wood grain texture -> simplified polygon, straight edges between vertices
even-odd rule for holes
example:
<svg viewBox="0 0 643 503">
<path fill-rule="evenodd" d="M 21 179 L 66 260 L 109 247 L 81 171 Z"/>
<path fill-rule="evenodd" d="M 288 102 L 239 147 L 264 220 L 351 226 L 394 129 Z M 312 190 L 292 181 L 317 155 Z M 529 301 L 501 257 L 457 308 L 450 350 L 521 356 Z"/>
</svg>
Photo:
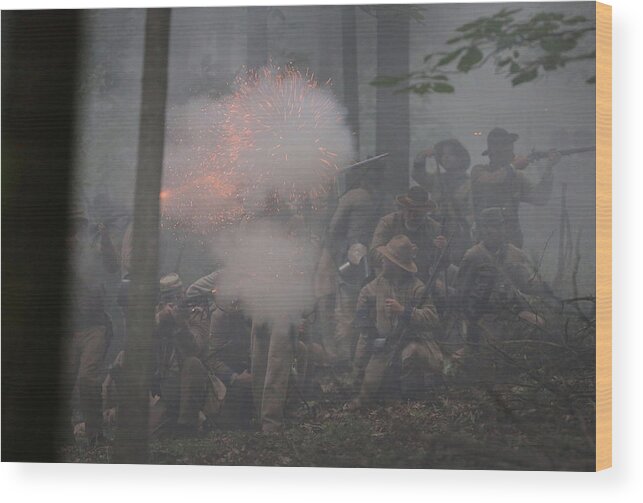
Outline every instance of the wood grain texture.
<svg viewBox="0 0 643 503">
<path fill-rule="evenodd" d="M 612 156 L 611 137 L 612 133 L 611 114 L 612 78 L 612 29 L 611 6 L 596 2 L 596 26 L 597 30 L 596 43 L 596 123 L 597 157 L 596 162 L 596 287 L 597 302 L 596 325 L 596 471 L 612 467 L 612 335 L 611 331 L 612 301 L 612 238 L 611 234 L 612 204 L 611 198 L 612 190 Z"/>
</svg>

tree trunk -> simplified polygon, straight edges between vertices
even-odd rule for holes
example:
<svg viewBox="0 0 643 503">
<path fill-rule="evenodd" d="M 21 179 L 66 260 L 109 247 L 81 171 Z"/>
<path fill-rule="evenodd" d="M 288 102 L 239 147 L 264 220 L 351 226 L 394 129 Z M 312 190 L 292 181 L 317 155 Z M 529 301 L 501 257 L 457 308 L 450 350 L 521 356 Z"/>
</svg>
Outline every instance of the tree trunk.
<svg viewBox="0 0 643 503">
<path fill-rule="evenodd" d="M 359 157 L 359 109 L 358 76 L 357 47 L 356 26 L 355 6 L 342 6 L 342 35 L 343 79 L 344 103 L 347 109 L 347 121 L 354 138 L 356 150 Z"/>
<path fill-rule="evenodd" d="M 247 7 L 247 64 L 248 70 L 255 70 L 267 64 L 268 60 L 268 45 L 267 24 L 269 7 Z"/>
<path fill-rule="evenodd" d="M 169 34 L 171 9 L 148 9 L 146 19 L 141 108 L 133 236 L 131 283 L 127 324 L 128 335 L 123 372 L 123 399 L 119 412 L 119 424 L 114 452 L 114 461 L 118 463 L 148 463 L 148 437 L 149 391 L 153 347 L 154 315 L 158 290 L 159 204 L 163 163 Z"/>
<path fill-rule="evenodd" d="M 385 181 L 387 190 L 398 192 L 407 189 L 409 176 L 410 118 L 409 93 L 395 93 L 395 88 L 378 86 L 376 92 L 376 142 L 377 154 L 388 152 L 390 156 L 388 160 L 389 168 Z M 383 6 L 377 8 L 377 76 L 396 76 L 409 74 L 410 26 L 410 17 L 390 7 Z"/>
<path fill-rule="evenodd" d="M 67 326 L 65 318 L 69 304 L 68 276 L 70 256 L 67 241 L 69 223 L 67 219 L 72 177 L 76 79 L 81 28 L 80 11 L 73 10 L 33 11 L 3 11 L 2 16 L 2 362 L 2 462 L 52 462 L 57 460 L 57 435 L 62 429 L 71 434 L 70 415 L 61 381 L 61 366 L 65 363 L 62 343 Z"/>
</svg>

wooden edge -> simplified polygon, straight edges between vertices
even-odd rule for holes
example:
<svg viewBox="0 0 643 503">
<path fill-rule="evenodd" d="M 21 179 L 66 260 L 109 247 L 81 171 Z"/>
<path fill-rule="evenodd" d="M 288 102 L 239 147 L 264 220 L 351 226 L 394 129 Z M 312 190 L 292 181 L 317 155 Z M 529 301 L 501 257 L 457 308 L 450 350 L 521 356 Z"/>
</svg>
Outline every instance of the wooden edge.
<svg viewBox="0 0 643 503">
<path fill-rule="evenodd" d="M 612 199 L 612 24 L 612 6 L 596 2 L 596 203 L 596 367 L 596 471 L 612 467 L 612 276 Z"/>
</svg>

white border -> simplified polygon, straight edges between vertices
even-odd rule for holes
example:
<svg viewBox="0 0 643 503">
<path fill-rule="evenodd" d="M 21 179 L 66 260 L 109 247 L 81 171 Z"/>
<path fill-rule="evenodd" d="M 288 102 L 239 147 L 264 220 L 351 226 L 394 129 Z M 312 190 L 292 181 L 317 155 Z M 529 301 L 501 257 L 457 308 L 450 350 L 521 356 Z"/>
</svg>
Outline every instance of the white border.
<svg viewBox="0 0 643 503">
<path fill-rule="evenodd" d="M 614 130 L 613 195 L 614 291 L 613 338 L 614 468 L 597 474 L 422 470 L 383 470 L 282 468 L 59 465 L 3 463 L 0 467 L 0 490 L 6 501 L 87 502 L 191 502 L 226 501 L 243 502 L 255 499 L 263 503 L 272 501 L 325 502 L 350 500 L 374 502 L 467 501 L 478 503 L 565 501 L 639 501 L 643 467 L 641 437 L 643 426 L 640 362 L 643 352 L 642 318 L 638 313 L 643 282 L 641 254 L 643 244 L 641 240 L 639 191 L 643 186 L 643 164 L 640 157 L 643 77 L 640 49 L 643 45 L 641 22 L 643 15 L 642 3 L 635 0 L 613 0 L 613 49 L 614 87 L 613 118 Z M 138 0 L 133 2 L 111 0 L 93 1 L 0 1 L 1 9 L 48 8 L 91 8 L 108 7 L 244 5 L 238 2 Z M 247 4 L 376 3 L 371 2 L 321 1 L 317 2 L 248 0 Z"/>
</svg>

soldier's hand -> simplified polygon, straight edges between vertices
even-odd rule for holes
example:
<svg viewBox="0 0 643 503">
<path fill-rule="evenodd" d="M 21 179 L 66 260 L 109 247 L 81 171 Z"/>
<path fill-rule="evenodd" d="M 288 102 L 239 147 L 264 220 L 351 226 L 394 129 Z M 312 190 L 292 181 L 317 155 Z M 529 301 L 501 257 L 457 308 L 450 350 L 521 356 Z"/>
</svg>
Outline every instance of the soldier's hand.
<svg viewBox="0 0 643 503">
<path fill-rule="evenodd" d="M 158 324 L 166 324 L 174 321 L 174 312 L 175 308 L 174 304 L 168 303 L 159 303 L 157 306 L 156 320 Z"/>
<path fill-rule="evenodd" d="M 238 383 L 242 385 L 251 385 L 252 381 L 252 374 L 247 371 L 249 370 L 245 369 L 241 374 L 237 374 L 236 378 L 234 380 L 235 383 Z"/>
<path fill-rule="evenodd" d="M 447 240 L 445 236 L 441 235 L 436 237 L 433 241 L 434 246 L 440 250 L 446 247 L 447 243 Z"/>
<path fill-rule="evenodd" d="M 396 300 L 392 298 L 386 298 L 385 301 L 385 308 L 390 314 L 400 316 L 404 311 L 404 307 Z"/>
<path fill-rule="evenodd" d="M 514 168 L 519 170 L 526 169 L 530 163 L 528 157 L 522 156 L 515 156 L 513 162 L 513 164 Z"/>
</svg>

